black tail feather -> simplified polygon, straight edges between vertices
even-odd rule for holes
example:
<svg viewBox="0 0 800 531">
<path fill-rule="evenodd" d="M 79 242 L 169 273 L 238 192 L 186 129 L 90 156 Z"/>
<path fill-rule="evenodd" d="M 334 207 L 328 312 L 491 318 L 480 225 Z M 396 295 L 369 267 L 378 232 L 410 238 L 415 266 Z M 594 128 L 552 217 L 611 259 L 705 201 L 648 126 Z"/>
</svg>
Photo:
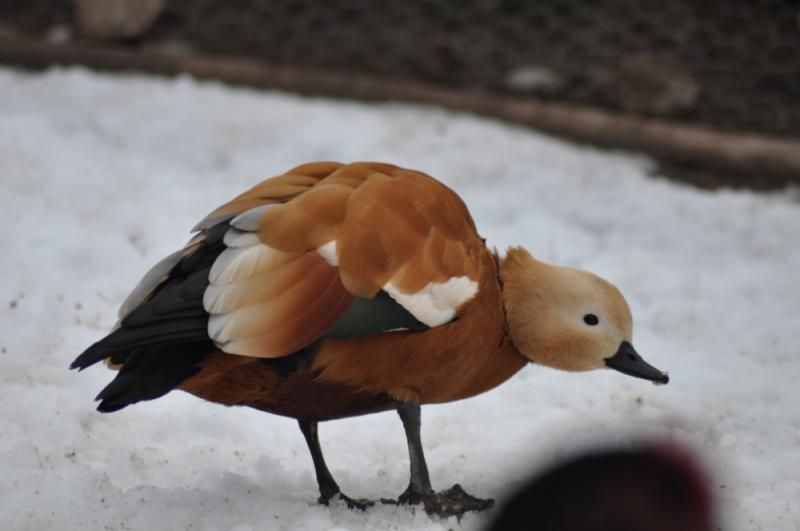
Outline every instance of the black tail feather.
<svg viewBox="0 0 800 531">
<path fill-rule="evenodd" d="M 214 348 L 213 343 L 207 340 L 199 342 L 185 343 L 173 345 L 161 345 L 138 349 L 128 356 L 116 377 L 95 398 L 100 401 L 97 410 L 103 412 L 116 411 L 136 402 L 157 398 L 165 394 L 199 371 L 198 364 L 203 357 Z"/>
</svg>

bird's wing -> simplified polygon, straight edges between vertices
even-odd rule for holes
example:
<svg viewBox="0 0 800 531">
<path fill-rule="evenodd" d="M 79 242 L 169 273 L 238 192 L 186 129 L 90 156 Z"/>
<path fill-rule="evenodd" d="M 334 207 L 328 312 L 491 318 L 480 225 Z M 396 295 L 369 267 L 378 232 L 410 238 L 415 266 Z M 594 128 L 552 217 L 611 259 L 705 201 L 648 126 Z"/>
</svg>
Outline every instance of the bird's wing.
<svg viewBox="0 0 800 531">
<path fill-rule="evenodd" d="M 460 307 L 477 293 L 482 243 L 465 205 L 453 191 L 425 174 L 379 163 L 315 163 L 301 166 L 259 184 L 211 213 L 197 225 L 198 234 L 182 250 L 166 258 L 149 271 L 121 307 L 119 329 L 89 349 L 72 365 L 82 367 L 113 353 L 151 345 L 211 339 L 224 352 L 262 358 L 275 358 L 289 355 L 324 337 L 349 337 L 402 328 L 416 330 L 441 325 L 453 319 Z"/>
<path fill-rule="evenodd" d="M 280 357 L 321 336 L 335 322 L 332 335 L 340 335 L 349 312 L 358 312 L 366 319 L 380 319 L 387 304 L 385 294 L 402 307 L 405 318 L 398 320 L 398 328 L 410 320 L 431 328 L 453 320 L 459 307 L 474 296 L 478 289 L 479 254 L 483 246 L 464 203 L 448 188 L 424 174 L 383 164 L 357 163 L 339 167 L 286 202 L 253 205 L 273 197 L 272 189 L 291 190 L 306 167 L 316 171 L 316 165 L 297 168 L 283 176 L 264 182 L 221 209 L 222 215 L 237 202 L 251 208 L 231 219 L 225 242 L 228 248 L 214 261 L 204 299 L 205 309 L 210 313 L 209 336 L 225 352 L 261 357 Z M 360 302 L 343 310 L 334 304 L 343 298 L 343 292 Z M 385 322 L 367 330 L 386 329 Z"/>
</svg>

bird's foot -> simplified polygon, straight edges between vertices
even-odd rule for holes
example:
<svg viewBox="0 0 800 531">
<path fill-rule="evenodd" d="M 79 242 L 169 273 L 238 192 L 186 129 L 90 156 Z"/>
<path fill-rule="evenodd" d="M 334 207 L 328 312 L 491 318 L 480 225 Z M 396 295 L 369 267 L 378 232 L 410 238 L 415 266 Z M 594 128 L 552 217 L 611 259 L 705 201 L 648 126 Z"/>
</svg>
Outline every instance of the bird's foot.
<svg viewBox="0 0 800 531">
<path fill-rule="evenodd" d="M 352 498 L 338 491 L 331 494 L 323 495 L 319 497 L 318 502 L 323 505 L 329 506 L 333 500 L 334 504 L 338 500 L 345 503 L 349 509 L 355 509 L 363 511 L 375 504 L 374 500 L 365 499 L 361 498 L 357 499 Z"/>
<path fill-rule="evenodd" d="M 461 485 L 457 484 L 449 489 L 437 492 L 420 493 L 410 487 L 396 500 L 381 499 L 382 503 L 399 504 L 423 505 L 427 514 L 445 517 L 452 516 L 462 517 L 468 511 L 481 511 L 491 508 L 494 504 L 494 499 L 481 499 L 473 496 L 464 491 Z"/>
</svg>

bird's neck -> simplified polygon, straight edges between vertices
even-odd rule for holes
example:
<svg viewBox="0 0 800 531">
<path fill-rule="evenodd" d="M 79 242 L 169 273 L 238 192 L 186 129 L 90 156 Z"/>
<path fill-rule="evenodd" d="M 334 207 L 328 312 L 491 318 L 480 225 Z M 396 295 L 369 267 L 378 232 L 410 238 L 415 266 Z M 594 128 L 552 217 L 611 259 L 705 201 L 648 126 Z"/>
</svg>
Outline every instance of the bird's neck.
<svg viewBox="0 0 800 531">
<path fill-rule="evenodd" d="M 548 364 L 537 355 L 547 348 L 541 342 L 547 336 L 542 332 L 546 321 L 544 313 L 553 295 L 552 291 L 557 282 L 557 276 L 553 274 L 558 268 L 535 259 L 523 248 L 510 248 L 504 257 L 499 261 L 498 276 L 502 292 L 503 309 L 508 336 L 520 355 L 532 362 Z"/>
</svg>

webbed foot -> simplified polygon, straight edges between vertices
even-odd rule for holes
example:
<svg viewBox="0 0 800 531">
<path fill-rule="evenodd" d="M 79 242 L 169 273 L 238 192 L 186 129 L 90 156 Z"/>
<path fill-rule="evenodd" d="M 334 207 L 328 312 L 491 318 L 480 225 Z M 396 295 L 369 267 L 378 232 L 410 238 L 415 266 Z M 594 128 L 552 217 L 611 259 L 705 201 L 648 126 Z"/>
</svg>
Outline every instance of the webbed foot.
<svg viewBox="0 0 800 531">
<path fill-rule="evenodd" d="M 449 489 L 439 492 L 419 493 L 409 487 L 397 500 L 381 499 L 382 503 L 399 505 L 404 504 L 415 505 L 422 504 L 427 514 L 445 517 L 452 516 L 462 517 L 468 511 L 481 511 L 491 508 L 494 504 L 494 500 L 477 498 L 467 493 L 460 485 L 456 484 Z"/>
<path fill-rule="evenodd" d="M 354 499 L 338 491 L 326 496 L 321 495 L 318 499 L 318 503 L 328 506 L 333 502 L 335 503 L 339 500 L 345 503 L 348 508 L 350 509 L 363 511 L 375 504 L 375 501 L 362 498 Z"/>
</svg>

